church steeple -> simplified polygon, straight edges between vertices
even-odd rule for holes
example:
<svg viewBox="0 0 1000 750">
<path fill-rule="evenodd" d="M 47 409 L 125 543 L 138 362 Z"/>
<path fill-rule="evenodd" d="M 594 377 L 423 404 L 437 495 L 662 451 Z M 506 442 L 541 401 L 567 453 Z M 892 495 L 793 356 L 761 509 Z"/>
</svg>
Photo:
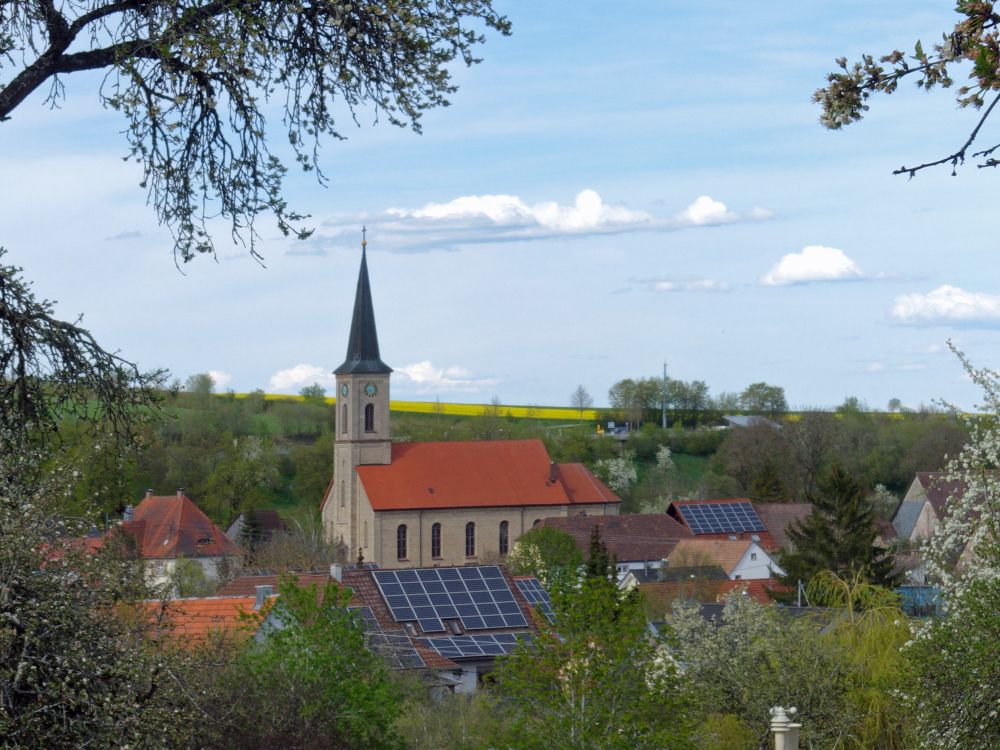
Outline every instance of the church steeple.
<svg viewBox="0 0 1000 750">
<path fill-rule="evenodd" d="M 347 374 L 387 374 L 393 371 L 380 358 L 376 327 L 366 259 L 366 239 L 362 240 L 362 256 L 358 280 L 346 359 L 334 372 L 338 375 Z"/>
</svg>

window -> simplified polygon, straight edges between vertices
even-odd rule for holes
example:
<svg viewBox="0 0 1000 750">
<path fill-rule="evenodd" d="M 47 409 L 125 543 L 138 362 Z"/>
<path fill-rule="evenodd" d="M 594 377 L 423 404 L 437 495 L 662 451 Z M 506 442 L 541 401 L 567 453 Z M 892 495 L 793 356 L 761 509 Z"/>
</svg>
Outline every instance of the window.
<svg viewBox="0 0 1000 750">
<path fill-rule="evenodd" d="M 750 556 L 751 561 L 756 561 L 757 559 L 757 554 L 756 552 L 752 552 Z"/>
<path fill-rule="evenodd" d="M 500 523 L 499 530 L 499 554 L 506 555 L 509 550 L 509 523 L 505 520 Z"/>
<path fill-rule="evenodd" d="M 374 419 L 374 408 L 373 404 L 366 404 L 364 415 L 365 421 L 365 432 L 375 432 Z"/>
<path fill-rule="evenodd" d="M 434 523 L 431 528 L 431 546 L 432 558 L 441 558 L 441 523 Z"/>
<path fill-rule="evenodd" d="M 407 557 L 407 528 L 405 524 L 402 524 L 397 527 L 397 560 L 405 560 Z"/>
<path fill-rule="evenodd" d="M 536 528 L 540 526 L 541 522 L 541 519 L 537 519 L 532 523 L 532 528 Z"/>
<path fill-rule="evenodd" d="M 340 507 L 343 508 L 345 507 L 346 494 L 345 483 L 343 479 L 340 484 Z"/>
<path fill-rule="evenodd" d="M 342 404 L 341 417 L 341 432 L 346 434 L 348 425 L 347 426 L 348 418 L 348 408 L 346 403 Z"/>
<path fill-rule="evenodd" d="M 475 522 L 467 522 L 465 530 L 465 552 L 467 557 L 471 557 L 475 556 Z"/>
</svg>

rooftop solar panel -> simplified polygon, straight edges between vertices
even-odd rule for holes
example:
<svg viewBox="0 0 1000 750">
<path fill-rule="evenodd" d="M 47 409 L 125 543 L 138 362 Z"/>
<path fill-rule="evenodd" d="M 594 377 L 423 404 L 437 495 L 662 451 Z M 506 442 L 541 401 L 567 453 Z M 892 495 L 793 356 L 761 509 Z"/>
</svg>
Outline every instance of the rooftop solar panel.
<svg viewBox="0 0 1000 750">
<path fill-rule="evenodd" d="M 385 570 L 373 572 L 376 583 L 396 622 L 417 622 L 424 633 L 442 632 L 446 630 L 442 620 L 459 618 L 465 630 L 493 628 L 518 628 L 527 626 L 527 621 L 519 607 L 500 607 L 516 600 L 499 566 L 476 566 L 471 567 L 439 569 L 435 568 L 395 571 Z"/>
<path fill-rule="evenodd" d="M 678 503 L 677 507 L 685 522 L 694 534 L 734 533 L 743 532 L 761 532 L 767 530 L 750 502 L 690 504 Z"/>
<path fill-rule="evenodd" d="M 366 606 L 348 607 L 348 611 L 359 617 L 363 624 L 365 632 L 365 642 L 367 647 L 387 661 L 394 668 L 419 668 L 424 666 L 423 660 L 414 648 L 409 637 L 401 633 L 387 633 L 382 629 L 370 607 Z"/>
<path fill-rule="evenodd" d="M 522 578 L 516 580 L 516 584 L 524 597 L 530 604 L 542 612 L 546 617 L 550 623 L 554 623 L 554 612 L 548 592 L 543 588 L 538 580 L 534 578 Z"/>
<path fill-rule="evenodd" d="M 432 649 L 440 655 L 452 659 L 474 658 L 486 656 L 495 656 L 511 653 L 519 641 L 531 642 L 531 633 L 519 633 L 517 634 L 486 634 L 419 639 L 420 643 Z"/>
</svg>

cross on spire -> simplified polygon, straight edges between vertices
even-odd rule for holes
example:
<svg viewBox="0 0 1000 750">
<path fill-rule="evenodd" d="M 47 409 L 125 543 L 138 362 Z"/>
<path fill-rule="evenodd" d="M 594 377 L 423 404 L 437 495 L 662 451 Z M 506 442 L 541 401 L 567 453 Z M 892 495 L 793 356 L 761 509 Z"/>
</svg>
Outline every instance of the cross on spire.
<svg viewBox="0 0 1000 750">
<path fill-rule="evenodd" d="M 363 225 L 362 230 L 362 246 L 363 252 L 366 248 L 366 230 L 367 232 L 366 226 Z"/>
</svg>

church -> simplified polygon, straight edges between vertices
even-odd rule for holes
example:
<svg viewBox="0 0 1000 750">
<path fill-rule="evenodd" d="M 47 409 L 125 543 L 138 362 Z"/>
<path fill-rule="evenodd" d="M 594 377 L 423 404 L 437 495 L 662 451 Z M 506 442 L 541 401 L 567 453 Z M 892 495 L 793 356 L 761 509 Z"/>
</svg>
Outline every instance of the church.
<svg viewBox="0 0 1000 750">
<path fill-rule="evenodd" d="M 337 405 L 333 476 L 321 505 L 322 524 L 329 539 L 345 544 L 351 561 L 359 557 L 385 568 L 425 567 L 473 564 L 506 555 L 521 534 L 553 516 L 618 514 L 620 499 L 581 463 L 559 464 L 552 462 L 541 440 L 515 440 L 393 443 L 391 439 L 390 400 L 391 369 L 380 357 L 366 255 L 366 243 L 362 241 L 362 255 L 345 362 L 335 370 Z"/>
</svg>

